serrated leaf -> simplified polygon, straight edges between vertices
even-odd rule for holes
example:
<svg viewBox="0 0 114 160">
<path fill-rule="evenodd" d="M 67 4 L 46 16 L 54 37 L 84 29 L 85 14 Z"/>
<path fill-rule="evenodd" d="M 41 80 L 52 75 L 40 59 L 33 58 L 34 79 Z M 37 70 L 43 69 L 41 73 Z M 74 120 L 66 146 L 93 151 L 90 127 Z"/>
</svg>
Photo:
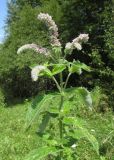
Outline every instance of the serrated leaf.
<svg viewBox="0 0 114 160">
<path fill-rule="evenodd" d="M 80 75 L 82 73 L 82 69 L 83 70 L 90 72 L 91 71 L 89 66 L 85 65 L 87 64 L 82 63 L 79 61 L 74 61 L 72 64 L 70 61 L 69 70 L 70 73 L 75 73 L 75 72 Z"/>
<path fill-rule="evenodd" d="M 45 114 L 41 123 L 38 130 L 38 133 L 43 134 L 49 122 L 50 118 L 51 118 L 50 113 L 46 113 L 48 114 Z"/>
<path fill-rule="evenodd" d="M 92 99 L 91 94 L 86 88 L 82 87 L 72 87 L 74 88 L 69 88 L 64 91 L 67 93 L 67 97 L 69 97 L 69 94 L 71 98 L 72 96 L 72 101 L 74 101 L 74 99 L 77 104 L 77 105 L 81 106 L 79 105 L 89 106 L 87 107 L 92 107 Z"/>
<path fill-rule="evenodd" d="M 89 66 L 88 66 L 84 63 L 79 62 L 81 61 L 75 61 L 72 63 L 78 66 L 78 67 L 88 72 L 90 72 L 91 71 Z"/>
<path fill-rule="evenodd" d="M 77 88 L 78 95 L 79 94 L 82 96 L 83 100 L 84 101 L 85 101 L 88 106 L 91 107 L 92 105 L 92 98 L 90 93 L 87 89 L 83 87 L 78 87 L 80 88 Z"/>
<path fill-rule="evenodd" d="M 55 153 L 60 152 L 60 150 L 55 148 L 56 147 L 51 147 L 45 146 L 43 147 L 42 147 L 38 149 L 36 149 L 29 153 L 24 159 L 25 160 L 41 160 L 47 156 L 50 155 L 57 154 Z"/>
<path fill-rule="evenodd" d="M 97 154 L 99 155 L 99 146 L 98 142 L 94 136 L 88 132 L 88 131 L 84 126 L 83 120 L 80 120 L 82 119 L 75 117 L 77 118 L 71 117 L 65 117 L 63 120 L 64 123 L 68 125 L 72 125 L 76 127 L 76 129 L 74 129 L 74 133 L 70 133 L 70 134 L 72 137 L 77 139 L 78 138 L 83 138 L 83 137 L 87 139 L 92 145 Z"/>
<path fill-rule="evenodd" d="M 44 76 L 51 77 L 53 76 L 52 72 L 47 68 L 41 72 L 40 75 L 40 76 Z"/>
<path fill-rule="evenodd" d="M 82 72 L 82 68 L 81 68 L 78 66 L 74 64 L 73 63 L 69 69 L 69 72 L 72 73 L 76 73 L 80 75 Z"/>
<path fill-rule="evenodd" d="M 54 75 L 59 73 L 63 71 L 66 67 L 66 65 L 64 64 L 57 64 L 55 65 L 54 66 L 54 67 L 52 71 L 53 76 Z"/>
<path fill-rule="evenodd" d="M 28 109 L 28 112 L 26 118 L 26 128 L 29 128 L 33 122 L 36 118 L 37 117 L 38 119 L 40 114 L 43 110 L 44 111 L 45 108 L 49 106 L 52 100 L 55 96 L 56 95 L 50 94 L 42 96 L 37 96 L 34 100 L 31 105 Z"/>
</svg>

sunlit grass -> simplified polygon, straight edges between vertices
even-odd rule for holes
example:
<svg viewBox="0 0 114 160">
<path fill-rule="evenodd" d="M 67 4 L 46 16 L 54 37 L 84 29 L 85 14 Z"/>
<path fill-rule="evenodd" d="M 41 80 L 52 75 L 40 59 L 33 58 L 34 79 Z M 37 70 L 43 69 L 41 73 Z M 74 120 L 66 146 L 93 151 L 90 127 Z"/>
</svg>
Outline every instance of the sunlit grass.
<svg viewBox="0 0 114 160">
<path fill-rule="evenodd" d="M 0 156 L 0 160 L 23 160 L 26 154 L 27 154 L 32 150 L 39 147 L 38 146 L 42 143 L 41 139 L 36 133 L 37 128 L 37 124 L 33 125 L 26 133 L 24 127 L 27 108 L 29 106 L 30 102 L 26 102 L 26 103 L 19 104 L 14 106 L 3 108 L 5 107 L 0 107 Z M 109 112 L 105 113 L 106 114 L 96 113 L 84 113 L 87 111 L 84 111 L 80 113 L 76 113 L 79 114 L 87 123 L 87 127 L 92 134 L 98 139 L 100 146 L 100 151 L 102 155 L 107 157 L 107 160 L 114 160 L 114 117 L 113 113 Z M 79 160 L 95 160 L 99 159 L 92 149 L 91 145 L 86 141 L 83 138 L 79 143 L 77 147 L 77 153 L 80 157 Z"/>
</svg>

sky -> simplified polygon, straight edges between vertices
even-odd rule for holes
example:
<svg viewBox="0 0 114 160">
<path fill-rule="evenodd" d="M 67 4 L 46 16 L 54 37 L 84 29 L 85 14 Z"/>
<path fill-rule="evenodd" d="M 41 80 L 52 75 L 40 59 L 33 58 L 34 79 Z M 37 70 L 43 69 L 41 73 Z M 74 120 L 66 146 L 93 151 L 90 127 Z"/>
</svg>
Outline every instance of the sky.
<svg viewBox="0 0 114 160">
<path fill-rule="evenodd" d="M 4 31 L 4 27 L 7 13 L 7 0 L 0 0 L 0 42 L 1 44 L 4 38 L 4 33 L 5 35 Z"/>
</svg>

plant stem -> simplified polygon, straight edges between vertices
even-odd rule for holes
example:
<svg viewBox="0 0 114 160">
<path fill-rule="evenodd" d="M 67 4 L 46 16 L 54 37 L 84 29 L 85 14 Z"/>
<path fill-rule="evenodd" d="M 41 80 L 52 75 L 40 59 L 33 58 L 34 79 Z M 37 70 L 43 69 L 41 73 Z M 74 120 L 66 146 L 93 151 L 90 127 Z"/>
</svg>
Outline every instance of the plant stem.
<svg viewBox="0 0 114 160">
<path fill-rule="evenodd" d="M 63 106 L 64 98 L 63 94 L 61 93 L 64 91 L 63 82 L 63 76 L 61 71 L 60 76 L 60 86 L 59 84 L 53 75 L 53 77 L 52 77 L 54 81 L 55 82 L 58 89 L 61 94 L 61 97 L 59 109 L 59 113 L 60 113 Z M 59 130 L 60 138 L 60 142 L 63 138 L 63 117 L 60 116 L 59 119 Z M 62 160 L 63 155 L 63 151 L 60 151 L 59 160 Z"/>
<path fill-rule="evenodd" d="M 62 123 L 63 118 L 61 117 L 59 117 L 59 130 L 60 138 L 60 142 L 63 138 L 63 121 Z M 59 112 L 61 112 L 61 108 L 63 107 L 64 98 L 62 94 L 61 96 L 61 100 L 59 108 Z M 60 158 L 59 159 L 61 160 L 63 156 L 63 151 L 60 151 Z"/>
<path fill-rule="evenodd" d="M 69 73 L 66 79 L 65 86 L 64 84 L 64 89 L 65 89 L 68 83 L 68 81 L 71 75 L 71 73 Z"/>
<path fill-rule="evenodd" d="M 54 75 L 52 78 L 54 81 L 60 93 L 61 93 L 61 88 L 59 84 L 55 78 Z"/>
<path fill-rule="evenodd" d="M 60 142 L 63 138 L 63 119 L 60 115 L 59 120 L 59 128 L 60 138 Z M 64 91 L 63 88 L 64 90 L 63 85 L 63 76 L 61 71 L 60 76 L 60 81 L 61 93 L 64 92 Z M 63 106 L 64 98 L 65 97 L 61 94 L 61 99 L 59 109 L 59 113 L 60 113 Z M 63 151 L 60 151 L 60 158 L 59 159 L 61 160 L 63 156 Z"/>
<path fill-rule="evenodd" d="M 60 76 L 60 82 L 61 90 L 63 90 L 63 75 L 61 71 Z"/>
</svg>

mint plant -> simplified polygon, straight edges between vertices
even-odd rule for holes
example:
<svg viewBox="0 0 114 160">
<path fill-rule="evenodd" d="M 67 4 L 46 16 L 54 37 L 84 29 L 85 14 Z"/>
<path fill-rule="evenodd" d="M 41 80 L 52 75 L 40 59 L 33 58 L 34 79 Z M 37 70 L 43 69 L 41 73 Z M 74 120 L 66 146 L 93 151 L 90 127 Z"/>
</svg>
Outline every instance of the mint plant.
<svg viewBox="0 0 114 160">
<path fill-rule="evenodd" d="M 73 160 L 78 159 L 78 156 L 76 150 L 77 145 L 79 140 L 83 138 L 87 139 L 91 144 L 99 157 L 99 146 L 97 141 L 95 137 L 89 133 L 87 129 L 84 126 L 84 121 L 78 117 L 77 118 L 73 112 L 76 110 L 76 105 L 77 105 L 75 97 L 81 96 L 80 103 L 83 103 L 92 108 L 92 101 L 90 92 L 86 88 L 82 87 L 72 88 L 66 88 L 71 75 L 75 73 L 81 75 L 83 70 L 89 72 L 91 71 L 90 67 L 83 63 L 78 60 L 73 60 L 73 62 L 67 61 L 66 56 L 72 54 L 73 49 L 82 50 L 82 45 L 87 42 L 89 38 L 88 34 L 81 34 L 72 41 L 66 44 L 65 48 L 63 48 L 58 37 L 59 36 L 58 32 L 58 28 L 50 15 L 43 13 L 38 14 L 38 19 L 44 23 L 48 27 L 50 36 L 51 49 L 44 48 L 38 45 L 34 44 L 27 44 L 19 48 L 17 52 L 19 54 L 27 49 L 33 49 L 36 53 L 40 54 L 49 59 L 49 62 L 41 65 L 37 65 L 32 68 L 31 75 L 33 81 L 37 81 L 40 76 L 45 76 L 52 79 L 55 83 L 58 90 L 58 92 L 42 95 L 44 96 L 37 96 L 29 108 L 27 115 L 26 127 L 29 128 L 35 119 L 36 119 L 40 122 L 38 132 L 42 137 L 44 144 L 43 146 L 33 151 L 24 158 L 27 160 L 38 160 L 46 158 L 50 160 Z M 63 73 L 65 70 L 68 74 L 66 80 L 63 79 Z M 59 76 L 59 81 L 57 80 L 56 75 Z M 49 124 L 53 126 L 53 128 L 49 127 L 48 128 Z M 55 132 L 56 129 L 56 134 Z"/>
</svg>

